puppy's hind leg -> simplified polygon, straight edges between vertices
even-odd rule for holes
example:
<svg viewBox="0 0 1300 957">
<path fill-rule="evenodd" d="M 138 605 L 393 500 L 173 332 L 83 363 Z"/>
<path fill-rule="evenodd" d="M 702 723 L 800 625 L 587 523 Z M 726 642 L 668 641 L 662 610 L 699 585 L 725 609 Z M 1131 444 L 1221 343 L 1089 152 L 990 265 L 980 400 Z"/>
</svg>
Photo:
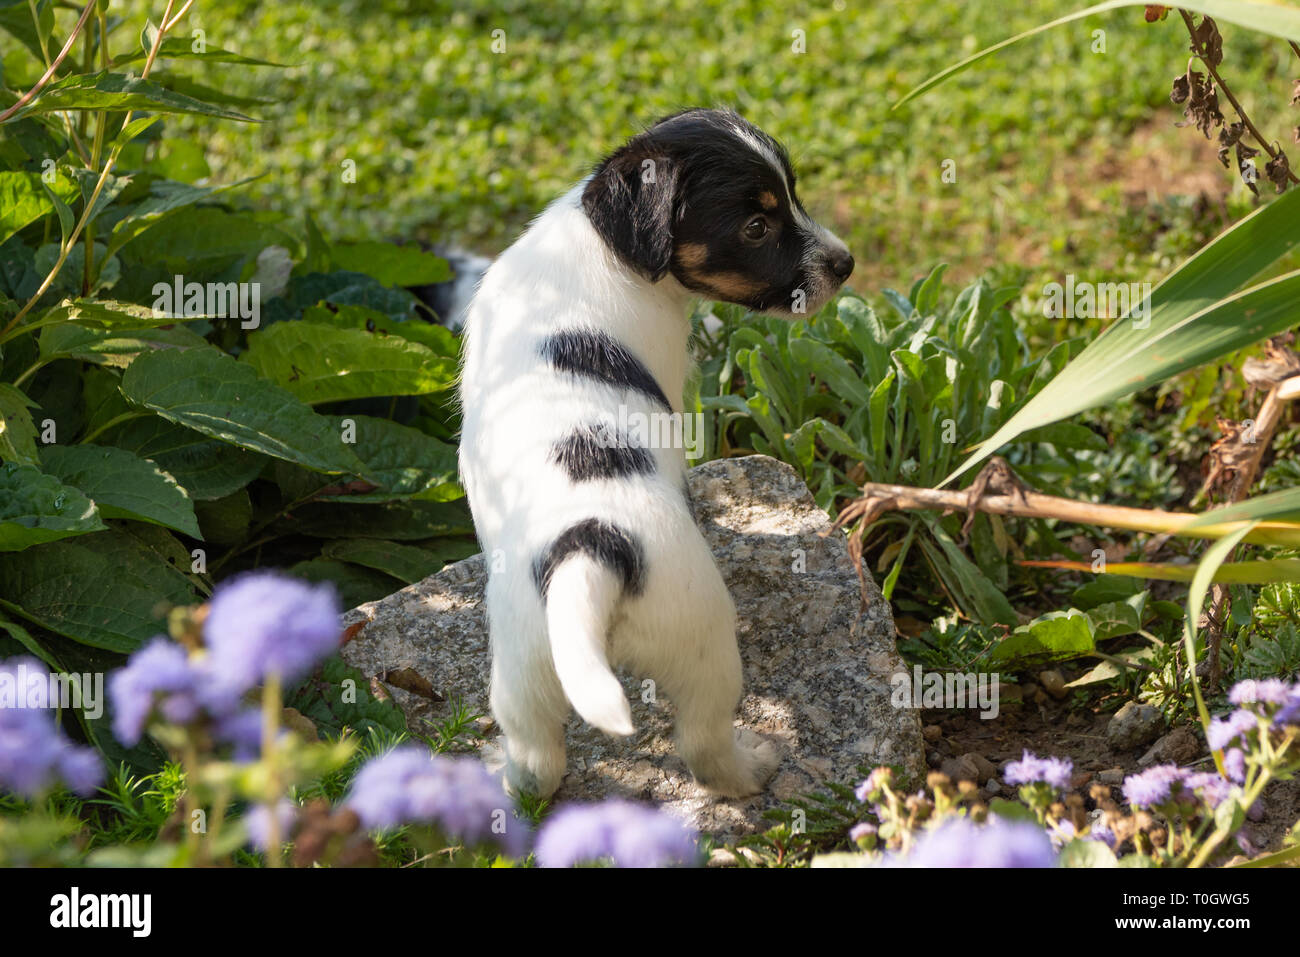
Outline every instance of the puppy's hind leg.
<svg viewBox="0 0 1300 957">
<path fill-rule="evenodd" d="M 566 758 L 564 727 L 570 708 L 549 660 L 534 661 L 531 667 L 504 660 L 506 656 L 493 655 L 491 684 L 491 704 L 493 715 L 505 734 L 505 786 L 513 796 L 523 791 L 548 798 L 558 787 L 565 774 Z"/>
<path fill-rule="evenodd" d="M 694 648 L 688 646 L 682 663 L 665 689 L 677 710 L 676 740 L 678 752 L 703 788 L 725 797 L 742 797 L 758 793 L 775 771 L 781 757 L 776 746 L 751 732 L 732 727 L 742 688 L 741 661 L 735 638 L 733 615 L 717 615 L 711 626 L 698 634 Z M 731 605 L 724 588 L 723 599 L 729 612 Z"/>
</svg>

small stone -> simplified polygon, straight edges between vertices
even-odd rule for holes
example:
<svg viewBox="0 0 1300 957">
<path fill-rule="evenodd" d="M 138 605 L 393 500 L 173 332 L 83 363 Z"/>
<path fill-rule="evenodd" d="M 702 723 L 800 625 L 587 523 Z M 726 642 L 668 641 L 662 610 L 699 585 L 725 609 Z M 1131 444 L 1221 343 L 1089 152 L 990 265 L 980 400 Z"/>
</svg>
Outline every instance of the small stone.
<svg viewBox="0 0 1300 957">
<path fill-rule="evenodd" d="M 969 781 L 978 783 L 980 778 L 980 769 L 973 756 L 969 754 L 960 757 L 947 759 L 942 762 L 940 770 L 954 781 Z"/>
<path fill-rule="evenodd" d="M 1110 718 L 1106 730 L 1106 739 L 1111 748 L 1118 751 L 1129 750 L 1145 745 L 1158 737 L 1164 729 L 1164 718 L 1160 711 L 1152 706 L 1133 701 L 1129 701 Z"/>
<path fill-rule="evenodd" d="M 1020 684 L 1020 687 L 1023 695 L 1028 698 L 1032 698 L 1037 691 L 1039 691 L 1040 686 L 1035 681 L 1025 681 Z"/>
<path fill-rule="evenodd" d="M 1038 679 L 1047 693 L 1058 700 L 1064 698 L 1067 693 L 1066 683 L 1061 673 L 1053 668 L 1039 673 Z"/>
<path fill-rule="evenodd" d="M 1126 775 L 1123 768 L 1116 767 L 1101 771 L 1098 775 L 1099 783 L 1109 786 L 1121 786 Z"/>
<path fill-rule="evenodd" d="M 1041 687 L 1036 689 L 1031 699 L 1034 704 L 1041 706 L 1046 704 L 1050 699 Z"/>
<path fill-rule="evenodd" d="M 1071 779 L 1070 785 L 1072 790 L 1079 790 L 1086 787 L 1092 780 L 1093 776 L 1092 772 L 1084 770 L 1074 773 Z"/>
<path fill-rule="evenodd" d="M 733 867 L 738 865 L 739 861 L 735 854 L 726 848 L 720 847 L 715 847 L 711 852 L 706 866 L 713 868 L 728 867 Z"/>
<path fill-rule="evenodd" d="M 1177 728 L 1158 739 L 1139 760 L 1139 765 L 1144 767 L 1156 763 L 1172 763 L 1180 765 L 1188 764 L 1201 754 L 1201 744 L 1197 737 L 1186 727 Z"/>
<path fill-rule="evenodd" d="M 933 743 L 939 739 L 942 735 L 942 730 L 940 726 L 931 724 L 922 726 L 922 735 L 925 741 L 929 743 Z"/>
<path fill-rule="evenodd" d="M 939 768 L 943 762 L 944 758 L 942 754 L 937 750 L 932 750 L 927 753 L 926 757 L 927 765 L 931 768 Z"/>
<path fill-rule="evenodd" d="M 977 781 L 982 784 L 986 782 L 997 774 L 997 767 L 983 755 L 976 752 L 971 752 L 963 755 L 963 759 L 970 761 L 976 767 L 978 775 Z"/>
<path fill-rule="evenodd" d="M 994 796 L 1002 792 L 1002 783 L 995 777 L 991 777 L 984 783 L 984 789 L 989 796 Z"/>
</svg>

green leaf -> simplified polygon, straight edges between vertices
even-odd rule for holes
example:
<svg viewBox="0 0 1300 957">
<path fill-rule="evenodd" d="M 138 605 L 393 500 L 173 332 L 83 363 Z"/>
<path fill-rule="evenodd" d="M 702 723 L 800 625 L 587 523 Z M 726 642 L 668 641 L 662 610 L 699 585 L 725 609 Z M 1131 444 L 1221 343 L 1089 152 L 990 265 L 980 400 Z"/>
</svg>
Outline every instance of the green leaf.
<svg viewBox="0 0 1300 957">
<path fill-rule="evenodd" d="M 270 223 L 265 223 L 212 206 L 193 209 L 184 216 L 164 216 L 140 235 L 132 237 L 129 250 L 123 254 L 124 258 L 140 264 L 161 265 L 170 273 L 178 273 L 189 277 L 195 273 L 195 263 L 256 255 L 268 246 L 277 245 L 293 250 L 297 244 L 292 236 Z M 190 195 L 178 189 L 172 198 L 184 198 Z"/>
<path fill-rule="evenodd" d="M 453 279 L 451 270 L 445 259 L 424 251 L 414 245 L 399 246 L 389 243 L 372 241 L 333 245 L 331 253 L 334 268 L 368 275 L 389 287 L 407 287 L 445 282 Z"/>
<path fill-rule="evenodd" d="M 0 242 L 3 242 L 23 228 L 54 211 L 50 196 L 50 187 L 44 182 L 40 173 L 10 170 L 0 171 Z"/>
<path fill-rule="evenodd" d="M 289 574 L 313 582 L 330 582 L 337 587 L 343 608 L 352 608 L 362 604 L 384 598 L 403 587 L 403 582 L 386 574 L 374 570 L 327 559 L 316 559 L 295 564 L 286 570 Z"/>
<path fill-rule="evenodd" d="M 15 118 L 73 110 L 88 110 L 118 112 L 140 110 L 155 113 L 194 114 L 246 122 L 257 122 L 252 118 L 237 112 L 220 108 L 167 89 L 148 79 L 109 72 L 100 72 L 94 74 L 69 76 L 52 82 L 15 114 Z"/>
<path fill-rule="evenodd" d="M 369 307 L 357 305 L 314 305 L 303 311 L 303 321 L 342 328 L 360 330 L 379 336 L 397 336 L 425 346 L 438 354 L 458 362 L 460 338 L 448 328 L 417 318 L 396 318 Z"/>
<path fill-rule="evenodd" d="M 58 478 L 43 473 L 33 466 L 10 464 L 0 465 L 0 552 L 18 551 L 43 543 L 99 531 L 105 528 L 94 503 L 77 489 L 63 484 Z"/>
<path fill-rule="evenodd" d="M 1019 665 L 1067 659 L 1087 655 L 1096 649 L 1091 623 L 1087 615 L 1074 609 L 1052 612 L 1016 629 L 1005 639 L 993 647 L 989 660 L 996 664 L 1013 663 Z"/>
<path fill-rule="evenodd" d="M 352 563 L 383 572 L 408 584 L 417 582 L 440 571 L 445 562 L 440 555 L 415 546 L 384 540 L 359 538 L 330 541 L 322 550 L 322 558 Z"/>
<path fill-rule="evenodd" d="M 21 646 L 53 669 L 59 671 L 65 670 L 54 655 L 37 641 L 26 628 L 0 613 L 0 630 L 6 633 Z"/>
<path fill-rule="evenodd" d="M 37 23 L 33 19 L 27 0 L 11 0 L 0 4 L 0 28 L 17 38 L 32 54 L 36 60 L 41 61 L 44 55 L 40 40 L 42 35 L 48 40 L 54 25 L 53 3 L 49 0 L 38 0 L 37 6 L 40 32 L 37 32 Z"/>
<path fill-rule="evenodd" d="M 38 407 L 36 403 L 11 384 L 0 382 L 0 460 L 25 465 L 37 465 L 36 436 L 37 432 L 29 409 Z"/>
<path fill-rule="evenodd" d="M 40 348 L 42 360 L 47 362 L 62 358 L 68 358 L 120 368 L 127 368 L 141 353 L 158 350 L 175 351 L 207 351 L 212 348 L 202 337 L 183 326 L 129 330 L 84 326 L 74 321 L 46 327 L 40 334 Z"/>
<path fill-rule="evenodd" d="M 1109 847 L 1101 841 L 1077 838 L 1068 842 L 1062 847 L 1057 866 L 1071 868 L 1118 868 L 1118 861 Z"/>
<path fill-rule="evenodd" d="M 1093 625 L 1094 640 L 1099 643 L 1109 639 L 1139 632 L 1142 624 L 1140 610 L 1129 601 L 1104 603 L 1086 612 Z"/>
<path fill-rule="evenodd" d="M 196 514 L 204 533 L 204 539 L 219 545 L 230 546 L 243 542 L 247 537 L 253 516 L 253 508 L 247 489 L 241 487 L 229 495 L 219 499 L 197 503 Z"/>
<path fill-rule="evenodd" d="M 108 253 L 112 255 L 129 242 L 164 219 L 182 209 L 253 181 L 256 177 L 250 177 L 233 183 L 217 186 L 198 186 L 166 180 L 156 181 L 150 184 L 150 195 L 131 206 L 125 215 L 115 223 L 107 244 Z M 262 243 L 268 238 L 259 235 L 252 245 Z M 241 245 L 237 252 L 254 251 Z M 219 210 L 218 218 L 224 219 L 229 215 Z"/>
<path fill-rule="evenodd" d="M 1290 327 L 1297 321 L 1296 301 L 1300 301 L 1300 271 L 1295 271 L 1228 297 L 1229 293 L 1300 244 L 1300 190 L 1293 190 L 1259 209 L 1223 233 L 1175 270 L 1153 291 L 1140 322 L 1128 315 L 1113 323 L 941 484 L 951 481 L 1025 431 L 1054 422 L 1159 383 L 1183 371 L 1214 360 Z"/>
<path fill-rule="evenodd" d="M 943 551 L 943 557 L 955 580 L 951 583 L 963 594 L 970 614 L 981 622 L 987 624 L 999 623 L 1014 624 L 1017 620 L 1014 610 L 1005 596 L 974 563 L 970 561 L 938 522 L 929 516 L 922 516 L 930 532 Z M 930 545 L 922 539 L 923 548 Z"/>
<path fill-rule="evenodd" d="M 42 182 L 42 187 L 58 218 L 62 237 L 62 245 L 66 247 L 75 225 L 75 217 L 71 209 L 54 191 L 48 184 Z"/>
<path fill-rule="evenodd" d="M 291 516 L 277 523 L 272 530 L 282 534 L 302 534 L 318 538 L 379 538 L 403 541 L 415 541 L 436 537 L 470 535 L 473 531 L 472 521 L 464 498 L 453 502 L 436 502 L 404 500 L 375 504 L 353 505 L 340 502 L 312 503 L 294 509 Z"/>
<path fill-rule="evenodd" d="M 162 417 L 215 438 L 323 472 L 367 475 L 366 467 L 324 417 L 319 416 L 280 386 L 259 377 L 253 367 L 210 348 L 160 351 L 142 354 L 129 366 L 122 379 L 121 392 L 132 403 L 152 410 Z"/>
<path fill-rule="evenodd" d="M 45 472 L 78 489 L 95 502 L 102 517 L 135 519 L 168 527 L 195 538 L 201 538 L 192 502 L 173 477 L 150 462 L 122 449 L 109 446 L 78 445 L 74 446 L 48 446 L 41 451 L 41 465 Z"/>
<path fill-rule="evenodd" d="M 808 338 L 795 338 L 790 343 L 791 353 L 798 362 L 811 369 L 830 389 L 833 394 L 846 400 L 854 407 L 867 404 L 869 396 L 868 388 L 861 375 L 854 370 L 847 361 L 827 345 Z"/>
<path fill-rule="evenodd" d="M 1183 528 L 1189 529 L 1238 521 L 1262 521 L 1300 522 L 1300 488 L 1293 488 L 1252 498 L 1205 512 Z"/>
<path fill-rule="evenodd" d="M 418 430 L 389 420 L 359 415 L 329 417 L 341 433 L 349 420 L 355 429 L 354 450 L 363 461 L 372 480 L 379 488 L 373 491 L 356 494 L 320 495 L 318 500 L 357 503 L 376 503 L 403 499 L 446 501 L 464 495 L 458 483 L 457 449 Z"/>
<path fill-rule="evenodd" d="M 157 464 L 160 469 L 172 475 L 193 501 L 220 499 L 245 486 L 261 472 L 268 460 L 264 457 L 165 420 L 156 415 L 128 422 L 101 440 L 132 452 Z"/>
<path fill-rule="evenodd" d="M 133 537 L 114 531 L 105 531 L 75 539 L 44 544 L 28 549 L 20 555 L 0 554 L 0 605 L 74 641 L 127 654 L 166 628 L 158 613 L 168 605 L 188 605 L 198 600 L 186 576 L 141 547 Z"/>
<path fill-rule="evenodd" d="M 1264 5 L 1233 0 L 1190 0 L 1176 5 L 1188 10 L 1210 15 L 1215 19 L 1240 25 L 1285 39 L 1300 40 L 1300 10 L 1277 5 Z M 1124 7 L 1146 5 L 1134 0 L 1109 0 L 1101 3 L 1079 10 L 990 46 L 964 59 L 929 78 L 910 91 L 894 105 L 893 110 L 925 93 L 998 51 L 1027 38 L 1061 25 L 1093 15 Z"/>
<path fill-rule="evenodd" d="M 421 394 L 446 390 L 454 384 L 456 368 L 453 360 L 409 340 L 374 335 L 362 330 L 344 329 L 300 321 L 279 323 L 249 335 L 249 348 L 239 359 L 310 404 L 354 398 Z"/>
<path fill-rule="evenodd" d="M 204 61 L 284 68 L 288 65 L 250 57 L 217 47 L 205 45 L 202 50 L 194 50 L 195 41 L 180 37 L 166 37 L 161 44 L 155 59 L 191 59 Z M 115 61 L 118 65 L 146 60 L 148 55 L 148 48 L 142 48 L 131 55 L 119 58 Z"/>
</svg>

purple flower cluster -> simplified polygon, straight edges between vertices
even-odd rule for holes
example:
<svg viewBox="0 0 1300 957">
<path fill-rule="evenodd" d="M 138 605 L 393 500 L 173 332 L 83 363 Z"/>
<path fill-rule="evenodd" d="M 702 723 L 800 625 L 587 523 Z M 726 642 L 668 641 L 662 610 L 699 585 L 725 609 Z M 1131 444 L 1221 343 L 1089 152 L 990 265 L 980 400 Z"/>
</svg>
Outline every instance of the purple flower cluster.
<svg viewBox="0 0 1300 957">
<path fill-rule="evenodd" d="M 1168 810 L 1189 809 L 1202 802 L 1212 808 L 1216 807 L 1232 794 L 1233 784 L 1214 772 L 1194 772 L 1169 764 L 1154 767 L 1125 779 L 1122 790 L 1126 800 L 1131 806 Z M 1228 767 L 1229 776 L 1236 780 L 1240 780 Z"/>
<path fill-rule="evenodd" d="M 1248 710 L 1241 708 L 1224 717 L 1212 719 L 1206 734 L 1207 743 L 1212 750 L 1221 750 L 1241 742 L 1259 727 L 1259 720 L 1255 714 Z"/>
<path fill-rule="evenodd" d="M 93 749 L 77 746 L 60 731 L 48 709 L 19 706 L 20 702 L 0 701 L 0 788 L 35 800 L 61 779 L 72 791 L 84 795 L 92 794 L 104 775 L 98 755 Z M 19 690 L 19 675 L 49 675 L 48 669 L 33 658 L 18 658 L 0 662 L 0 683 Z"/>
<path fill-rule="evenodd" d="M 1280 679 L 1261 680 L 1246 680 L 1238 683 L 1230 691 L 1229 700 L 1241 709 L 1234 713 L 1234 717 L 1244 711 L 1269 720 L 1275 730 L 1287 725 L 1300 726 L 1300 683 L 1289 683 Z"/>
<path fill-rule="evenodd" d="M 513 815 L 514 805 L 505 795 L 500 784 L 476 759 L 432 755 L 422 746 L 402 746 L 367 762 L 356 776 L 346 803 L 369 829 L 425 824 L 435 824 L 446 836 L 464 841 L 469 846 L 494 844 L 513 857 L 521 857 L 528 851 L 531 836 L 524 823 Z M 611 860 L 617 867 L 656 867 L 696 863 L 698 856 L 693 834 L 675 820 L 655 808 L 613 798 L 600 804 L 564 806 L 545 821 L 534 847 L 538 863 L 544 867 L 567 867 L 578 863 Z"/>
<path fill-rule="evenodd" d="M 295 680 L 337 647 L 341 632 L 337 597 L 331 585 L 313 585 L 274 573 L 256 572 L 238 577 L 216 589 L 204 626 L 205 656 L 193 656 L 161 636 L 131 656 L 126 666 L 111 676 L 109 688 L 114 708 L 114 732 L 123 743 L 132 744 L 140 739 L 152 714 L 180 726 L 208 718 L 218 739 L 235 746 L 238 758 L 255 756 L 260 746 L 261 722 L 259 711 L 241 706 L 240 696 L 273 673 L 288 681 Z"/>
<path fill-rule="evenodd" d="M 270 835 L 273 812 L 279 828 L 279 838 L 281 842 L 289 840 L 293 826 L 297 818 L 298 806 L 288 799 L 282 799 L 276 804 L 274 812 L 269 805 L 263 804 L 256 805 L 244 815 L 243 820 L 251 844 L 257 848 L 264 851 L 270 847 Z"/>
<path fill-rule="evenodd" d="M 1071 760 L 1051 757 L 1041 758 L 1024 749 L 1021 761 L 1008 763 L 1005 772 L 1007 783 L 1014 785 L 1025 785 L 1037 783 L 1046 784 L 1058 791 L 1069 790 L 1073 769 Z"/>
<path fill-rule="evenodd" d="M 446 834 L 471 844 L 494 843 L 513 856 L 521 856 L 527 845 L 526 827 L 510 813 L 513 808 L 498 782 L 477 760 L 432 755 L 422 746 L 402 746 L 366 763 L 355 777 L 347 805 L 356 812 L 365 826 L 372 829 L 396 827 L 403 824 L 430 823 L 438 825 Z"/>
<path fill-rule="evenodd" d="M 696 862 L 698 854 L 693 835 L 683 825 L 655 808 L 622 800 L 612 799 L 596 805 L 574 805 L 563 808 L 548 819 L 539 836 L 536 847 L 537 862 L 543 867 L 568 867 L 578 863 L 611 860 L 617 868 L 647 868 L 688 865 Z"/>
<path fill-rule="evenodd" d="M 906 856 L 888 856 L 882 864 L 889 867 L 924 868 L 1043 868 L 1056 866 L 1057 860 L 1050 839 L 1043 829 L 1029 822 L 1005 820 L 993 815 L 982 827 L 965 818 L 950 818 L 936 828 L 923 834 Z"/>
</svg>

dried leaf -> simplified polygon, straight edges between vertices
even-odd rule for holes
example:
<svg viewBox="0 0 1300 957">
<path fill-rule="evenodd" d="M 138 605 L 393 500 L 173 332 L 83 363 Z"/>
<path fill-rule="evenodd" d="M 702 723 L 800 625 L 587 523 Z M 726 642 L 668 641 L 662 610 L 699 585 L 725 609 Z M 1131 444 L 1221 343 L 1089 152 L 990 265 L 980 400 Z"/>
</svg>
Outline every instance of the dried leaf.
<svg viewBox="0 0 1300 957">
<path fill-rule="evenodd" d="M 1167 19 L 1170 7 L 1161 5 L 1146 5 L 1144 13 L 1144 18 L 1146 22 L 1151 23 Z"/>
<path fill-rule="evenodd" d="M 1223 59 L 1222 39 L 1215 21 L 1208 15 L 1202 17 L 1202 22 L 1192 30 L 1193 43 L 1191 51 L 1200 55 L 1211 68 L 1217 68 Z"/>
<path fill-rule="evenodd" d="M 375 677 L 387 684 L 429 700 L 440 701 L 444 700 L 442 695 L 435 690 L 429 680 L 413 669 L 409 668 L 386 670 Z"/>
<path fill-rule="evenodd" d="M 1278 194 L 1283 193 L 1289 185 L 1290 166 L 1287 156 L 1275 144 L 1276 156 L 1265 165 L 1265 174 L 1269 181 L 1273 183 Z"/>
<path fill-rule="evenodd" d="M 1218 152 L 1219 161 L 1226 168 L 1230 166 L 1228 157 L 1230 149 L 1239 142 L 1241 137 L 1245 131 L 1245 126 L 1243 122 L 1237 121 L 1221 128 L 1218 135 L 1218 141 L 1220 145 Z"/>
</svg>

